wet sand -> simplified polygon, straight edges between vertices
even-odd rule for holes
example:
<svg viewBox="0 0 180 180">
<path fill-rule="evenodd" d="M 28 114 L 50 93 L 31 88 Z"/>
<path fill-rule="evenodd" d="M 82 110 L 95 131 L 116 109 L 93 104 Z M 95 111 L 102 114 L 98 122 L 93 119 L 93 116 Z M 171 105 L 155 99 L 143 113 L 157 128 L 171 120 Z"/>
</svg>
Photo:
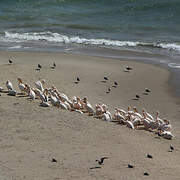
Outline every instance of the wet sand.
<svg viewBox="0 0 180 180">
<path fill-rule="evenodd" d="M 172 90 L 168 83 L 170 75 L 168 71 L 156 66 L 117 59 L 99 58 L 87 56 L 58 53 L 10 52 L 0 51 L 0 86 L 5 87 L 6 80 L 9 79 L 17 91 L 17 77 L 21 77 L 25 83 L 26 82 L 33 86 L 35 81 L 39 79 L 45 79 L 48 87 L 54 84 L 58 89 L 62 91 L 70 97 L 76 95 L 82 97 L 87 97 L 90 103 L 94 105 L 99 102 L 107 104 L 111 113 L 114 113 L 114 108 L 119 107 L 126 110 L 128 105 L 137 107 L 141 111 L 144 107 L 149 112 L 154 115 L 157 109 L 160 113 L 160 117 L 170 120 L 173 128 L 172 132 L 176 137 L 172 140 L 167 140 L 159 137 L 153 133 L 142 130 L 131 130 L 124 126 L 106 122 L 90 117 L 85 114 L 81 115 L 75 112 L 64 111 L 54 107 L 44 108 L 39 106 L 40 101 L 36 99 L 33 103 L 25 97 L 13 97 L 9 96 L 5 93 L 1 93 L 0 100 L 0 170 L 1 178 L 8 179 L 48 180 L 67 179 L 130 179 L 144 179 L 144 171 L 149 173 L 148 179 L 179 179 L 180 175 L 180 139 L 179 102 L 171 93 Z M 94 161 L 104 156 L 108 157 L 101 168 L 93 168 L 99 165 Z M 128 65 L 134 69 L 130 72 L 124 72 L 124 68 Z M 144 95 L 145 87 L 152 90 L 148 95 Z M 176 148 L 173 152 L 168 152 L 171 144 Z M 153 154 L 153 159 L 146 158 L 146 153 Z M 57 67 L 53 70 L 51 68 L 52 62 L 56 62 Z M 41 71 L 36 70 L 38 62 L 42 65 Z M 104 76 L 108 76 L 109 80 L 106 83 L 102 82 Z M 78 84 L 74 83 L 77 76 L 81 78 Z M 112 87 L 114 81 L 118 82 L 117 88 Z M 131 169 L 126 166 L 132 163 L 135 167 Z M 9 58 L 13 59 L 13 64 L 8 65 Z M 136 94 L 140 95 L 140 100 L 135 100 Z M 52 158 L 56 159 L 57 163 L 51 162 Z M 110 93 L 106 93 L 109 87 L 111 87 Z"/>
</svg>

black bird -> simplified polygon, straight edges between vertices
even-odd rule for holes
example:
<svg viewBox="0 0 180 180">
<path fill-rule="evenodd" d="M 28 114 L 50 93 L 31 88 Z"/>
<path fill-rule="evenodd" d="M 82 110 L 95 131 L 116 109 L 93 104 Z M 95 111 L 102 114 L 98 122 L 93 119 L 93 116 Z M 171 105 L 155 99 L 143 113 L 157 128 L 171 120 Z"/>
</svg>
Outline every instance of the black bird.
<svg viewBox="0 0 180 180">
<path fill-rule="evenodd" d="M 134 168 L 134 166 L 130 164 L 128 164 L 128 168 Z"/>
<path fill-rule="evenodd" d="M 148 92 L 152 92 L 147 88 L 145 88 L 145 92 L 150 93 Z"/>
<path fill-rule="evenodd" d="M 173 151 L 174 149 L 174 148 L 171 144 L 170 146 L 170 150 Z"/>
<path fill-rule="evenodd" d="M 111 89 L 110 86 L 107 91 L 106 92 L 106 93 L 110 93 Z"/>
<path fill-rule="evenodd" d="M 136 98 L 139 99 L 141 97 L 138 95 L 136 95 Z"/>
<path fill-rule="evenodd" d="M 116 86 L 119 84 L 115 81 L 114 84 Z"/>
<path fill-rule="evenodd" d="M 53 66 L 51 66 L 51 69 L 55 69 L 56 65 L 54 61 Z"/>
<path fill-rule="evenodd" d="M 80 80 L 80 78 L 78 76 L 76 80 L 79 82 Z"/>
<path fill-rule="evenodd" d="M 146 157 L 149 158 L 153 158 L 153 156 L 149 154 L 148 153 Z"/>
<path fill-rule="evenodd" d="M 109 158 L 107 157 L 102 157 L 100 160 L 96 160 L 96 163 L 97 161 L 99 165 L 103 165 L 104 160 Z"/>
<path fill-rule="evenodd" d="M 56 162 L 58 161 L 54 158 L 52 158 L 51 162 L 57 163 Z"/>
<path fill-rule="evenodd" d="M 131 69 L 132 71 L 132 68 L 128 66 L 126 66 L 126 70 L 130 71 Z"/>
<path fill-rule="evenodd" d="M 145 177 L 146 176 L 149 176 L 149 173 L 148 172 L 144 172 Z"/>
<path fill-rule="evenodd" d="M 39 64 L 38 63 L 38 68 L 41 69 L 43 67 Z"/>
<path fill-rule="evenodd" d="M 106 76 L 104 76 L 104 80 L 108 80 L 108 77 Z"/>
<path fill-rule="evenodd" d="M 56 67 L 55 61 L 53 64 L 54 68 Z"/>
<path fill-rule="evenodd" d="M 11 59 L 9 59 L 9 64 L 12 64 L 13 63 Z"/>
</svg>

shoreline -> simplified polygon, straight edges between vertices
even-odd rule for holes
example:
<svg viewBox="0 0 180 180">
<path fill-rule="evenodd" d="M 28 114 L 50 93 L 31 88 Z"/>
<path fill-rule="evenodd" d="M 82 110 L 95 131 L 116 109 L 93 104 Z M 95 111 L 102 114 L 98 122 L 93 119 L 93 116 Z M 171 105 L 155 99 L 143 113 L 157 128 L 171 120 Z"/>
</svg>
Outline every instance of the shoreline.
<svg viewBox="0 0 180 180">
<path fill-rule="evenodd" d="M 170 76 L 170 72 L 163 68 L 141 62 L 127 61 L 73 54 L 59 53 L 15 52 L 10 52 L 0 51 L 0 71 L 1 77 L 0 86 L 5 87 L 5 83 L 7 79 L 11 80 L 14 86 L 17 91 L 17 77 L 21 77 L 26 82 L 33 86 L 35 81 L 39 79 L 45 79 L 48 87 L 54 85 L 63 92 L 71 97 L 74 95 L 82 97 L 87 97 L 90 103 L 94 105 L 99 102 L 107 104 L 111 113 L 114 113 L 114 108 L 117 107 L 127 110 L 128 106 L 136 106 L 141 113 L 141 108 L 146 108 L 150 113 L 154 115 L 157 109 L 160 113 L 160 117 L 170 119 L 173 129 L 172 133 L 176 136 L 171 141 L 161 138 L 154 134 L 143 130 L 131 130 L 126 127 L 107 122 L 73 112 L 64 111 L 54 107 L 44 108 L 39 106 L 40 101 L 31 102 L 25 97 L 11 97 L 1 92 L 0 103 L 0 139 L 1 143 L 0 148 L 0 155 L 2 155 L 0 166 L 2 173 L 6 178 L 30 179 L 83 179 L 125 179 L 144 179 L 143 173 L 146 171 L 150 173 L 149 179 L 160 179 L 164 180 L 169 179 L 178 180 L 180 175 L 179 144 L 180 137 L 179 133 L 180 127 L 180 123 L 179 118 L 180 114 L 178 105 L 176 99 L 171 93 L 171 88 L 168 83 Z M 102 168 L 93 170 L 89 168 L 97 166 L 95 160 L 103 156 L 109 156 Z M 124 72 L 123 70 L 127 65 L 134 68 L 131 72 Z M 175 147 L 175 152 L 169 153 L 168 151 L 171 144 Z M 151 89 L 151 93 L 147 95 L 143 95 L 145 88 Z M 126 167 L 128 163 L 135 165 L 135 168 L 131 170 Z M 147 153 L 152 154 L 154 158 L 150 160 L 145 157 Z M 52 62 L 56 62 L 57 67 L 53 71 L 51 68 Z M 77 76 L 80 77 L 80 84 L 75 84 L 74 82 Z M 113 81 L 119 82 L 117 88 L 112 88 Z M 42 65 L 42 71 L 36 71 L 38 63 Z M 109 80 L 105 83 L 102 82 L 104 76 L 108 76 Z M 13 59 L 13 65 L 8 65 L 8 58 Z M 137 92 L 141 97 L 138 101 L 134 99 Z M 51 163 L 52 158 L 57 159 L 57 163 Z M 112 91 L 107 94 L 106 91 L 110 86 Z"/>
</svg>

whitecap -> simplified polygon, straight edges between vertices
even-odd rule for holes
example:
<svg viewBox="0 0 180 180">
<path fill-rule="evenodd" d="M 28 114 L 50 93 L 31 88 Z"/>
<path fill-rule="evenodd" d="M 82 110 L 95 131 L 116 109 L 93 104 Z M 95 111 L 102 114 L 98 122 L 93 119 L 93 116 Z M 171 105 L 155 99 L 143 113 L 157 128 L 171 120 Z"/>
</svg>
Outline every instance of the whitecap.
<svg viewBox="0 0 180 180">
<path fill-rule="evenodd" d="M 168 66 L 172 68 L 180 68 L 180 64 L 174 63 L 169 63 Z"/>
<path fill-rule="evenodd" d="M 14 46 L 7 48 L 10 49 L 19 49 L 23 47 L 20 45 L 16 45 L 18 46 Z"/>
</svg>

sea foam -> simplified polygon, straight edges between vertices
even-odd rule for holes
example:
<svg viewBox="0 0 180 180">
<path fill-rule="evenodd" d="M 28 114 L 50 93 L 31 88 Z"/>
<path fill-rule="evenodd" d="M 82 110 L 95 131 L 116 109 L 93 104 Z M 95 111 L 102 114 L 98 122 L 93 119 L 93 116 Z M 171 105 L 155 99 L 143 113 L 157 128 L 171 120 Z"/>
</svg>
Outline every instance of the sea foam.
<svg viewBox="0 0 180 180">
<path fill-rule="evenodd" d="M 21 33 L 17 33 L 5 32 L 4 37 L 5 37 L 4 40 L 9 42 L 32 41 L 44 41 L 58 43 L 62 43 L 66 44 L 71 43 L 78 44 L 91 45 L 95 45 L 121 47 L 135 47 L 140 46 L 154 48 L 160 48 L 164 49 L 177 51 L 180 52 L 180 44 L 176 43 L 163 43 L 149 42 L 129 41 L 125 41 L 106 39 L 90 39 L 77 36 L 68 36 L 57 33 L 53 33 L 48 31 L 49 32 L 37 32 Z"/>
</svg>

